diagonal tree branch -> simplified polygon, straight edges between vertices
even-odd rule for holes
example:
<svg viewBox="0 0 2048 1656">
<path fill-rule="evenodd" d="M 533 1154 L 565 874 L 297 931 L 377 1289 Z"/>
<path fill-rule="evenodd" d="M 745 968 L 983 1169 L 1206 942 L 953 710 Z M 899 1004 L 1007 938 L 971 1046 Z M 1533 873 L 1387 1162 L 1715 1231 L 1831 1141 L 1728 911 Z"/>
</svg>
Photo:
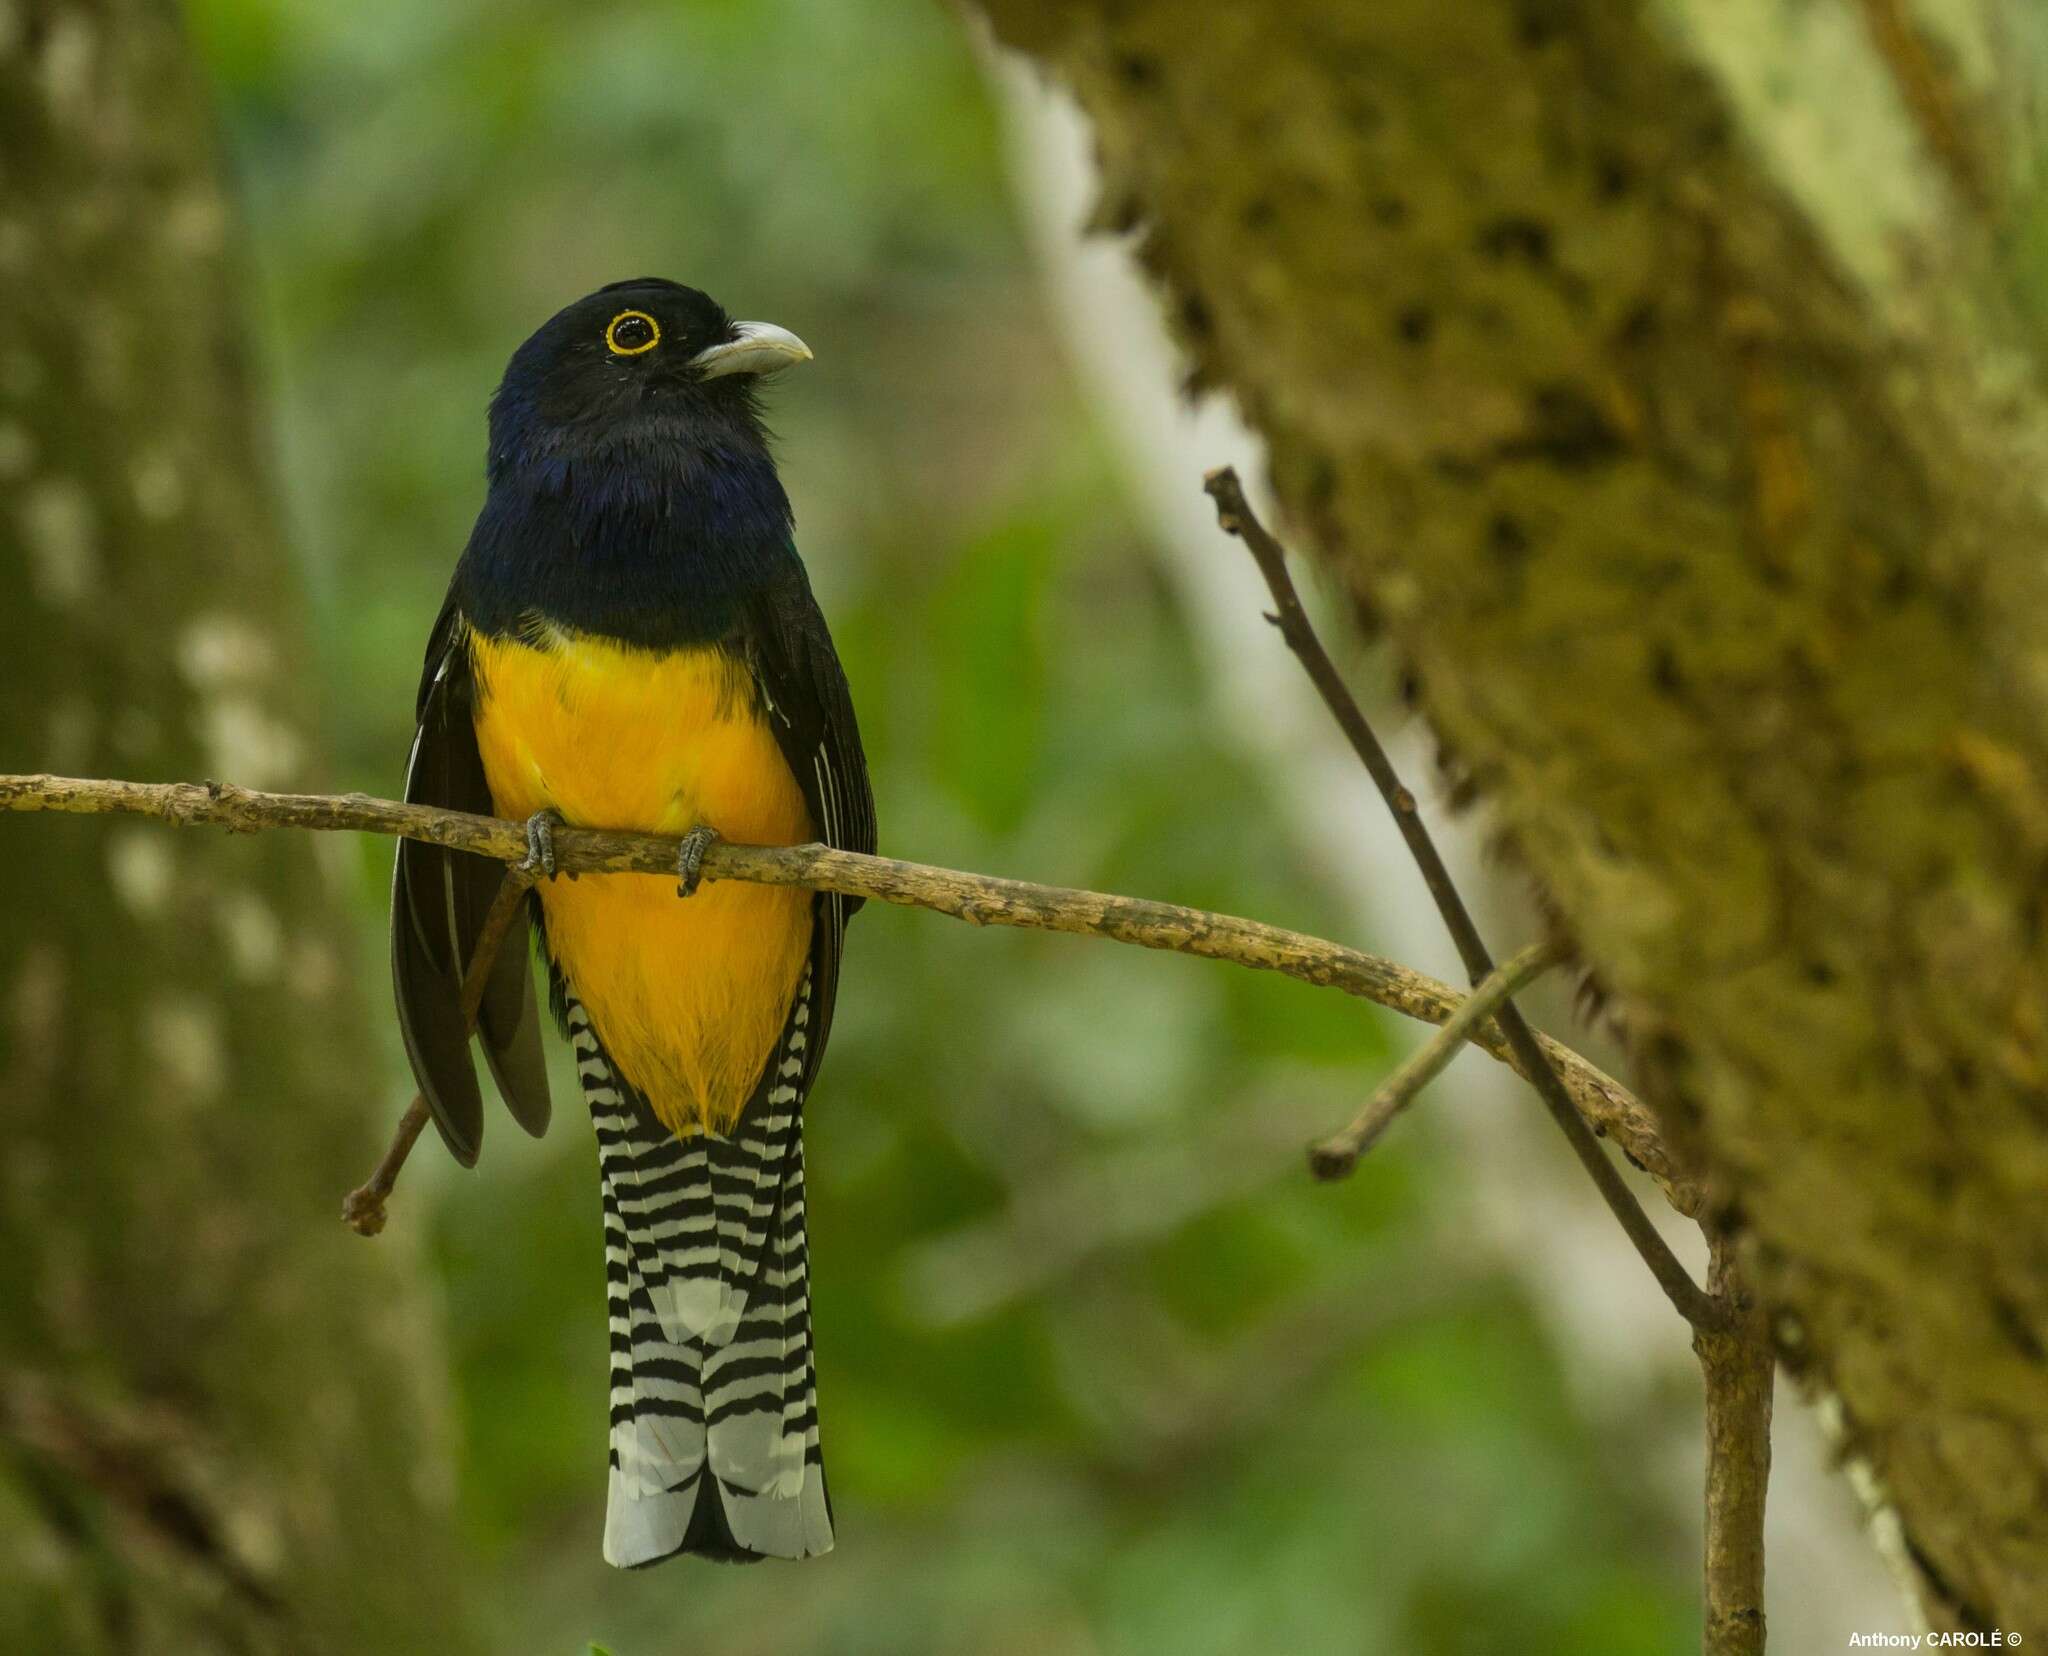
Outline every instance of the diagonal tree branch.
<svg viewBox="0 0 2048 1656">
<path fill-rule="evenodd" d="M 703 877 L 834 891 L 947 914 L 976 925 L 1001 925 L 1085 935 L 1281 973 L 1314 985 L 1334 988 L 1421 1021 L 1441 1026 L 1466 998 L 1434 978 L 1360 950 L 1253 920 L 1137 898 L 1003 879 L 811 845 L 761 848 L 720 841 L 705 850 Z M 125 813 L 186 826 L 218 826 L 245 833 L 278 828 L 367 832 L 414 838 L 516 865 L 528 855 L 523 824 L 367 796 L 264 793 L 220 783 L 154 784 L 35 775 L 0 775 L 0 812 Z M 1665 1144 L 1651 1111 L 1627 1089 L 1570 1049 L 1539 1035 L 1540 1050 L 1555 1064 L 1578 1111 L 1655 1178 L 1680 1213 L 1697 1215 L 1702 1194 L 1683 1164 Z M 562 826 L 554 833 L 557 867 L 562 874 L 628 872 L 673 878 L 678 840 L 661 836 Z M 1474 1044 L 1523 1074 L 1522 1065 L 1495 1027 L 1475 1031 Z"/>
<path fill-rule="evenodd" d="M 1759 1312 L 1741 1280 L 1728 1239 L 1711 1233 L 1709 1288 L 1699 1289 L 1672 1254 L 1593 1139 L 1511 997 L 1555 958 L 1538 944 L 1496 969 L 1407 791 L 1301 607 L 1280 546 L 1250 509 L 1234 471 L 1224 467 L 1205 480 L 1223 529 L 1244 539 L 1274 596 L 1277 625 L 1379 787 L 1475 982 L 1473 995 L 1425 1048 L 1388 1078 L 1352 1125 L 1310 1152 L 1318 1176 L 1338 1177 L 1453 1055 L 1463 1030 L 1492 1016 L 1599 1189 L 1673 1304 L 1690 1324 L 1705 1387 L 1706 1451 L 1703 1643 L 1704 1656 L 1762 1656 L 1765 1646 L 1763 1525 L 1769 1473 L 1774 1354 Z"/>
<path fill-rule="evenodd" d="M 1475 986 L 1492 975 L 1496 967 L 1421 818 L 1414 795 L 1402 784 L 1381 744 L 1308 620 L 1286 566 L 1285 551 L 1252 511 L 1233 468 L 1224 467 L 1207 474 L 1205 488 L 1215 502 L 1220 527 L 1245 541 L 1276 602 L 1273 619 L 1381 793 L 1447 927 Z M 1676 1310 L 1697 1330 L 1724 1326 L 1727 1310 L 1692 1280 L 1598 1144 L 1530 1025 L 1509 999 L 1502 1000 L 1494 1019 L 1521 1073 L 1533 1085 L 1614 1216 Z"/>
</svg>

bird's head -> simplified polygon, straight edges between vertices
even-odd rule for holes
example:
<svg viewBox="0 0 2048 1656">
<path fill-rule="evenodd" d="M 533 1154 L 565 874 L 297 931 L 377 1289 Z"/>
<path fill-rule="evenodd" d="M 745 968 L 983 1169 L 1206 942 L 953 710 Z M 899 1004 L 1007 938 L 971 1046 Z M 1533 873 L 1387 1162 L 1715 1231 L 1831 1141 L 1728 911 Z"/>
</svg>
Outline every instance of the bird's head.
<svg viewBox="0 0 2048 1656">
<path fill-rule="evenodd" d="M 604 453 L 658 455 L 686 447 L 762 441 L 755 390 L 760 377 L 809 359 L 813 353 L 795 334 L 770 323 L 735 321 L 706 293 L 660 278 L 642 278 L 609 285 L 559 311 L 515 351 L 491 407 L 491 471 L 523 461 L 567 460 Z"/>
</svg>

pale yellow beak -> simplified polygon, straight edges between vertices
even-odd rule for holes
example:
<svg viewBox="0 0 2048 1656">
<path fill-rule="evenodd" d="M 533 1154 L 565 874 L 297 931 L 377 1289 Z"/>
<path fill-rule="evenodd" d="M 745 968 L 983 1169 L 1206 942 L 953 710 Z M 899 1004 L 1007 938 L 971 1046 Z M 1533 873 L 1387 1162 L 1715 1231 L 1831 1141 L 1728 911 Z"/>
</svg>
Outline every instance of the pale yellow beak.
<svg viewBox="0 0 2048 1656">
<path fill-rule="evenodd" d="M 770 323 L 749 321 L 734 323 L 734 339 L 708 347 L 690 359 L 705 379 L 738 373 L 767 374 L 811 359 L 814 353 L 795 333 Z"/>
</svg>

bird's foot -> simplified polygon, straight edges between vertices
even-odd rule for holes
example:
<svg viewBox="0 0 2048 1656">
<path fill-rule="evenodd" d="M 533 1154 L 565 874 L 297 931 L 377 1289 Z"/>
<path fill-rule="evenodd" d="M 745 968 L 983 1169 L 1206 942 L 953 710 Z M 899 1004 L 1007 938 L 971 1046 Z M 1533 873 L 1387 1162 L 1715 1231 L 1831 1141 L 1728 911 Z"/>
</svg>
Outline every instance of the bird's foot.
<svg viewBox="0 0 2048 1656">
<path fill-rule="evenodd" d="M 707 849 L 722 837 L 716 829 L 699 824 L 682 837 L 677 857 L 678 897 L 687 898 L 696 893 L 702 877 L 702 860 Z"/>
<path fill-rule="evenodd" d="M 552 809 L 542 809 L 526 819 L 527 856 L 518 869 L 531 880 L 556 877 L 557 867 L 553 836 L 555 828 L 566 825 L 564 817 Z"/>
</svg>

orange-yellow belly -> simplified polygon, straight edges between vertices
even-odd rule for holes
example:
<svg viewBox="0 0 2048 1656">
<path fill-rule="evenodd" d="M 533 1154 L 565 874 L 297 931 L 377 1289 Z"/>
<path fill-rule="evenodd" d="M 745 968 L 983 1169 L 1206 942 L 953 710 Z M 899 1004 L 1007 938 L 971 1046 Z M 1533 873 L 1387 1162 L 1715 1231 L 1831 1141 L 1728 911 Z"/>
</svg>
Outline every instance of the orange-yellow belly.
<svg viewBox="0 0 2048 1656">
<path fill-rule="evenodd" d="M 702 823 L 735 842 L 797 844 L 815 836 L 802 795 L 755 703 L 744 668 L 722 652 L 703 648 L 660 655 L 583 636 L 544 631 L 528 642 L 471 636 L 479 749 L 497 812 L 519 820 L 550 807 L 572 824 L 679 834 Z M 544 882 L 539 889 L 551 952 L 616 1065 L 673 1131 L 730 1130 L 781 1033 L 809 945 L 812 909 L 807 891 L 711 881 L 685 900 L 671 878 L 605 874 Z"/>
</svg>

